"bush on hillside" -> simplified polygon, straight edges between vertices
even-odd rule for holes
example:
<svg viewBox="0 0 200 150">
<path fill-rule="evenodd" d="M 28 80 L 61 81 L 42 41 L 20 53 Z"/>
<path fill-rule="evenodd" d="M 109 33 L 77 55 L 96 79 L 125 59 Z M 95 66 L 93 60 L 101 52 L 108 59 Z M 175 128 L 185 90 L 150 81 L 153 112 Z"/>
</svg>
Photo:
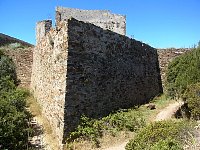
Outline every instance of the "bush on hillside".
<svg viewBox="0 0 200 150">
<path fill-rule="evenodd" d="M 182 150 L 183 148 L 184 141 L 189 139 L 189 133 L 188 131 L 192 130 L 193 125 L 194 124 L 189 122 L 182 120 L 184 121 L 175 121 L 169 120 L 171 121 L 164 121 L 156 122 L 152 123 L 139 131 L 134 138 L 135 139 L 130 140 L 129 142 L 126 146 L 126 150 L 139 150 L 143 149 L 148 150 L 166 150 L 170 149 L 175 150 Z"/>
<path fill-rule="evenodd" d="M 99 145 L 99 141 L 98 138 L 100 138 L 103 134 L 105 132 L 112 133 L 110 134 L 115 135 L 115 132 L 124 130 L 125 131 L 129 131 L 133 132 L 145 126 L 145 121 L 142 115 L 135 108 L 135 111 L 134 111 L 130 109 L 125 111 L 122 110 L 112 114 L 112 113 L 106 117 L 104 117 L 98 120 L 96 119 L 92 119 L 85 116 L 82 116 L 80 120 L 80 123 L 73 133 L 72 131 L 68 139 L 67 137 L 67 141 L 70 146 L 70 142 L 80 139 L 90 140 L 90 141 L 94 142 L 94 145 L 97 146 Z"/>
<path fill-rule="evenodd" d="M 0 99 L 0 142 L 1 148 L 16 150 L 25 148 L 27 143 L 29 129 L 27 120 L 31 117 L 28 113 L 25 108 L 26 101 L 25 100 L 27 93 L 21 90 L 13 90 L 12 92 L 6 93 L 1 94 Z"/>
<path fill-rule="evenodd" d="M 2 78 L 6 78 L 8 80 L 13 80 L 16 85 L 17 83 L 17 77 L 15 68 L 15 64 L 13 63 L 12 58 L 11 60 L 8 56 L 4 55 L 4 54 L 1 50 L 0 53 L 0 80 L 4 80 L 4 81 L 6 80 Z"/>
<path fill-rule="evenodd" d="M 10 59 L 5 55 L 1 52 L 0 53 L 0 149 L 5 149 L 14 150 L 25 149 L 27 144 L 28 138 L 28 132 L 30 132 L 30 130 L 28 126 L 28 121 L 31 116 L 25 109 L 26 105 L 26 97 L 28 96 L 28 92 L 24 90 L 18 89 L 16 87 L 15 82 L 17 81 L 15 69 L 14 64 L 11 59 Z"/>
<path fill-rule="evenodd" d="M 192 50 L 192 51 L 185 54 L 176 58 L 169 64 L 167 72 L 167 87 L 168 95 L 174 97 L 178 95 L 179 96 L 181 96 L 187 88 L 187 86 L 188 86 L 195 83 L 200 82 L 200 47 L 199 47 L 196 49 Z"/>
<path fill-rule="evenodd" d="M 189 86 L 188 87 L 185 92 L 183 96 L 183 99 L 187 102 L 190 113 L 192 118 L 198 120 L 200 120 L 200 83 L 197 83 Z"/>
</svg>

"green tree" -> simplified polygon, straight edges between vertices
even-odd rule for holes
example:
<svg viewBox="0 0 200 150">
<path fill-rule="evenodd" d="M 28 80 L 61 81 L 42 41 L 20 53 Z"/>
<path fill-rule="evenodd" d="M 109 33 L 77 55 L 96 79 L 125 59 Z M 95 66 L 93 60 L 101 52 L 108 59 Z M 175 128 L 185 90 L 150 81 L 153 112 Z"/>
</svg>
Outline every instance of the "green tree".
<svg viewBox="0 0 200 150">
<path fill-rule="evenodd" d="M 174 97 L 177 95 L 181 96 L 187 88 L 187 86 L 188 86 L 195 83 L 200 82 L 200 48 L 196 48 L 198 49 L 194 49 L 186 54 L 176 58 L 169 64 L 167 72 L 167 86 L 168 94 L 173 97 Z"/>
<path fill-rule="evenodd" d="M 26 98 L 28 94 L 29 93 L 16 87 L 17 79 L 17 78 L 15 70 L 15 66 L 11 59 L 9 58 L 1 52 L 0 53 L 0 143 L 1 149 L 17 150 L 21 149 L 25 149 L 25 148 L 27 144 L 27 135 L 29 130 L 27 121 L 31 116 L 26 110 L 25 108 L 26 104 Z"/>
<path fill-rule="evenodd" d="M 197 48 L 200 48 L 200 42 L 199 40 Z"/>
<path fill-rule="evenodd" d="M 17 77 L 15 68 L 15 64 L 13 63 L 12 58 L 11 60 L 8 56 L 4 55 L 2 51 L 0 51 L 0 78 L 2 78 L 9 77 L 11 81 L 12 79 L 16 85 L 17 81 Z"/>
</svg>

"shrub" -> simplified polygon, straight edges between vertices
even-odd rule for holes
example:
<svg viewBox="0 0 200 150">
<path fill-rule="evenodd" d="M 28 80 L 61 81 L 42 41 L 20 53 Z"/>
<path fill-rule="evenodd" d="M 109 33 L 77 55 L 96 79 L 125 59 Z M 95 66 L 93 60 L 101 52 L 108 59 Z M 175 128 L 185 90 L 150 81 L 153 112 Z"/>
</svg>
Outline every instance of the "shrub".
<svg viewBox="0 0 200 150">
<path fill-rule="evenodd" d="M 10 76 L 5 76 L 7 77 L 1 77 L 0 80 L 0 95 L 1 95 L 5 92 L 11 91 L 15 89 L 16 89 L 16 87 L 13 80 L 11 80 Z"/>
<path fill-rule="evenodd" d="M 138 109 L 132 109 L 128 110 L 122 110 L 118 112 L 108 115 L 108 116 L 98 120 L 96 119 L 92 119 L 85 116 L 82 116 L 80 120 L 80 123 L 74 132 L 71 132 L 69 138 L 67 138 L 68 145 L 75 140 L 80 139 L 90 140 L 91 141 L 95 143 L 93 144 L 97 146 L 99 145 L 99 141 L 98 138 L 100 138 L 103 134 L 103 132 L 108 132 L 114 135 L 115 131 L 120 131 L 124 130 L 131 131 L 136 131 L 145 125 L 145 121 L 142 116 L 137 110 Z"/>
<path fill-rule="evenodd" d="M 69 138 L 66 139 L 68 140 L 66 141 L 71 142 L 76 139 L 81 138 L 86 139 L 84 140 L 89 140 L 93 142 L 94 142 L 94 143 L 97 147 L 99 143 L 98 138 L 99 137 L 101 136 L 102 132 L 101 127 L 99 126 L 103 125 L 97 120 L 92 119 L 85 116 L 82 116 L 80 120 L 80 123 L 74 132 L 71 132 Z"/>
<path fill-rule="evenodd" d="M 189 86 L 188 87 L 185 92 L 183 96 L 183 99 L 187 102 L 189 110 L 191 114 L 191 116 L 194 120 L 195 119 L 199 120 L 200 118 L 200 108 L 199 110 L 200 106 L 200 83 L 197 83 Z"/>
<path fill-rule="evenodd" d="M 193 125 L 192 123 L 185 121 L 175 121 L 169 120 L 171 121 L 163 121 L 152 123 L 139 131 L 135 137 L 131 140 L 129 142 L 126 146 L 126 150 L 139 150 L 143 149 L 148 150 L 156 150 L 156 148 L 160 148 L 162 147 L 164 148 L 159 150 L 164 150 L 168 148 L 172 148 L 182 149 L 182 147 L 184 145 L 179 144 L 184 142 L 183 141 L 189 137 L 189 135 L 188 131 L 189 131 L 192 129 Z"/>
<path fill-rule="evenodd" d="M 28 126 L 28 121 L 31 116 L 25 109 L 26 105 L 26 97 L 28 96 L 28 92 L 24 90 L 20 89 L 16 87 L 15 83 L 17 80 L 14 63 L 13 63 L 11 59 L 10 59 L 1 52 L 0 53 L 0 145 L 0 149 L 13 149 L 11 150 L 25 149 L 27 144 L 28 138 L 28 133 L 30 130 Z"/>
<path fill-rule="evenodd" d="M 135 131 L 136 131 L 142 127 L 146 126 L 145 125 L 145 121 L 144 118 L 143 118 L 141 113 L 135 109 L 130 109 L 128 110 L 124 110 L 126 111 L 120 110 L 120 111 L 113 114 L 110 114 L 109 116 L 102 118 L 102 120 L 106 126 L 106 127 L 111 129 L 114 128 L 118 130 L 118 131 L 122 130 L 126 130 L 134 132 Z"/>
<path fill-rule="evenodd" d="M 15 65 L 12 60 L 13 59 L 11 59 L 5 55 L 4 55 L 2 51 L 0 51 L 0 79 L 5 78 L 11 78 L 8 80 L 13 80 L 16 85 L 17 83 L 17 77 L 15 69 Z"/>
<path fill-rule="evenodd" d="M 25 108 L 26 104 L 26 100 L 25 99 L 28 93 L 23 90 L 17 89 L 15 90 L 1 93 L 0 98 L 0 142 L 1 148 L 6 149 L 11 149 L 15 150 L 20 149 L 26 148 L 25 147 L 27 143 L 28 133 L 29 131 L 28 122 L 27 122 L 31 116 L 26 110 Z"/>
<path fill-rule="evenodd" d="M 174 139 L 168 138 L 164 140 L 160 140 L 152 146 L 151 150 L 183 150 L 183 148 L 180 143 L 180 142 Z"/>
<path fill-rule="evenodd" d="M 200 48 L 196 48 L 198 49 L 195 49 L 190 52 L 176 58 L 169 64 L 167 72 L 167 87 L 168 95 L 174 97 L 178 95 L 181 96 L 184 92 L 186 90 L 187 86 L 195 83 L 200 82 Z"/>
</svg>

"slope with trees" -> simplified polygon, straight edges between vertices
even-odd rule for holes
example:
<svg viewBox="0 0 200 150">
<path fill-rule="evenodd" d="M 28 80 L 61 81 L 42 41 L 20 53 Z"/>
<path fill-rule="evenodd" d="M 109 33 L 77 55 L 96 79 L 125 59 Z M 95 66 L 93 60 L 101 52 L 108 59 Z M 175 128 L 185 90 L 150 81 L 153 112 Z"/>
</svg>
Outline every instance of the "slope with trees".
<svg viewBox="0 0 200 150">
<path fill-rule="evenodd" d="M 28 96 L 28 92 L 22 89 L 18 89 L 17 87 L 17 83 L 18 83 L 16 74 L 15 70 L 15 66 L 11 59 L 5 55 L 4 55 L 2 51 L 0 51 L 0 149 L 10 149 L 14 150 L 25 149 L 27 145 L 28 141 L 28 134 L 30 130 L 28 126 L 28 121 L 31 116 L 26 110 L 26 97 Z"/>
</svg>

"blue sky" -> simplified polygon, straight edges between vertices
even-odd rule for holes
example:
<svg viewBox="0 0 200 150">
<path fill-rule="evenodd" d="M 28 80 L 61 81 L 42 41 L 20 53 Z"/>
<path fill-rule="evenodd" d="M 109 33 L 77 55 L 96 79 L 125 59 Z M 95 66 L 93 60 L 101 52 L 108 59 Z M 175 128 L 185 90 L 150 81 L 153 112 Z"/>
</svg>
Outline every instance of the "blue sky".
<svg viewBox="0 0 200 150">
<path fill-rule="evenodd" d="M 133 37 L 137 40 L 142 41 L 152 46 L 157 48 L 180 47 L 191 47 L 195 44 L 200 40 L 200 0 L 0 0 L 0 15 L 1 13 L 0 21 L 0 32 L 23 40 L 31 43 L 35 45 L 35 26 L 36 22 L 42 20 L 46 19 L 50 19 L 55 20 L 55 7 L 59 6 L 76 8 L 85 9 L 97 9 L 110 10 L 114 13 L 126 15 L 127 19 L 127 35 Z"/>
</svg>

